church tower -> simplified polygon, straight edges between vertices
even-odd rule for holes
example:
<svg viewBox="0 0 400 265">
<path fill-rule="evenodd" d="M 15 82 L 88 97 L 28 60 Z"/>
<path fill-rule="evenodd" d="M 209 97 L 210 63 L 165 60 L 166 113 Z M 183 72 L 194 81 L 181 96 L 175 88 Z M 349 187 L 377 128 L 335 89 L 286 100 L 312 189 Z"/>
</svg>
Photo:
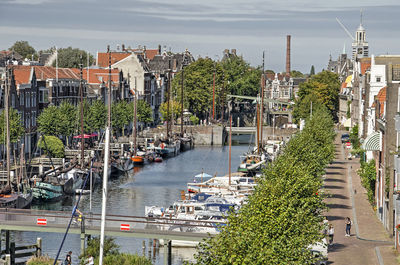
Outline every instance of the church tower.
<svg viewBox="0 0 400 265">
<path fill-rule="evenodd" d="M 368 57 L 369 53 L 368 48 L 368 42 L 366 42 L 366 33 L 364 28 L 362 25 L 362 12 L 361 15 L 361 19 L 360 24 L 356 32 L 355 39 L 352 44 L 352 56 L 353 60 L 355 60 L 361 58 Z"/>
</svg>

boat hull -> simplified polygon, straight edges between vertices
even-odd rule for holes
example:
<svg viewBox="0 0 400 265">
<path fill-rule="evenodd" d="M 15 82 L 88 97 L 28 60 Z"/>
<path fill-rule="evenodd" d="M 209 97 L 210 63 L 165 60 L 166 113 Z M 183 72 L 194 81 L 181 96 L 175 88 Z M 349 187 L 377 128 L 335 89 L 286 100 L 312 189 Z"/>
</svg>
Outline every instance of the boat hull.
<svg viewBox="0 0 400 265">
<path fill-rule="evenodd" d="M 36 201 L 57 201 L 62 199 L 64 195 L 63 186 L 61 185 L 55 185 L 51 183 L 41 182 L 36 182 L 35 186 L 32 189 L 33 199 Z"/>
<path fill-rule="evenodd" d="M 132 156 L 131 158 L 132 162 L 136 165 L 142 165 L 144 162 L 144 157 L 140 156 Z"/>
</svg>

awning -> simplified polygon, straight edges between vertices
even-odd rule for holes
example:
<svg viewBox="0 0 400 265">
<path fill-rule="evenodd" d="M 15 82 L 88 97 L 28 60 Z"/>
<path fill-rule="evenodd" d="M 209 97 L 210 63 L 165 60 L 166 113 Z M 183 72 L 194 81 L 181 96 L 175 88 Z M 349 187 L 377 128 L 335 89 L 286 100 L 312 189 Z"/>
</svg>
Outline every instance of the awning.
<svg viewBox="0 0 400 265">
<path fill-rule="evenodd" d="M 345 126 L 343 127 L 347 127 L 350 128 L 351 126 L 351 118 L 350 118 L 346 120 L 343 125 Z"/>
<path fill-rule="evenodd" d="M 367 151 L 382 151 L 382 139 L 381 141 L 382 136 L 380 132 L 373 132 L 367 137 L 362 145 L 362 149 L 366 150 Z"/>
</svg>

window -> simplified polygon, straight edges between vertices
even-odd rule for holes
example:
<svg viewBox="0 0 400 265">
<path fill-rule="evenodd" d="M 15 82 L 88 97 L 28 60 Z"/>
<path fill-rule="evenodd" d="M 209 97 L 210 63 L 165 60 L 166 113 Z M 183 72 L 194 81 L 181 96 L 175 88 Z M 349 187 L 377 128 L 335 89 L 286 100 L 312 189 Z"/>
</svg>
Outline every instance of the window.
<svg viewBox="0 0 400 265">
<path fill-rule="evenodd" d="M 26 93 L 25 100 L 26 98 L 26 102 L 25 107 L 28 108 L 30 107 L 30 99 L 31 101 L 30 97 L 30 93 L 28 93 L 30 92 Z"/>
<path fill-rule="evenodd" d="M 23 106 L 25 101 L 24 96 L 24 92 L 21 92 L 20 97 L 20 106 Z"/>
<path fill-rule="evenodd" d="M 379 76 L 380 77 L 376 77 L 376 82 L 381 82 L 381 77 Z"/>
<path fill-rule="evenodd" d="M 36 92 L 32 92 L 32 107 L 36 107 Z"/>
<path fill-rule="evenodd" d="M 32 114 L 32 126 L 36 126 L 36 111 L 33 111 Z"/>
</svg>

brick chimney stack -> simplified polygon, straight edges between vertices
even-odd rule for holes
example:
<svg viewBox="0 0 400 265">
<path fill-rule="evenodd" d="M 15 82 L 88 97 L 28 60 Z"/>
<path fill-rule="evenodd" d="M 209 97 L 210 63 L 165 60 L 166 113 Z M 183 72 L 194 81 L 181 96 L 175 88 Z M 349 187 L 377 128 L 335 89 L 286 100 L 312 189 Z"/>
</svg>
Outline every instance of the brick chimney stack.
<svg viewBox="0 0 400 265">
<path fill-rule="evenodd" d="M 286 76 L 290 76 L 291 69 L 290 66 L 291 68 L 290 55 L 291 55 L 290 48 L 291 35 L 287 35 L 287 43 L 286 60 Z"/>
</svg>

